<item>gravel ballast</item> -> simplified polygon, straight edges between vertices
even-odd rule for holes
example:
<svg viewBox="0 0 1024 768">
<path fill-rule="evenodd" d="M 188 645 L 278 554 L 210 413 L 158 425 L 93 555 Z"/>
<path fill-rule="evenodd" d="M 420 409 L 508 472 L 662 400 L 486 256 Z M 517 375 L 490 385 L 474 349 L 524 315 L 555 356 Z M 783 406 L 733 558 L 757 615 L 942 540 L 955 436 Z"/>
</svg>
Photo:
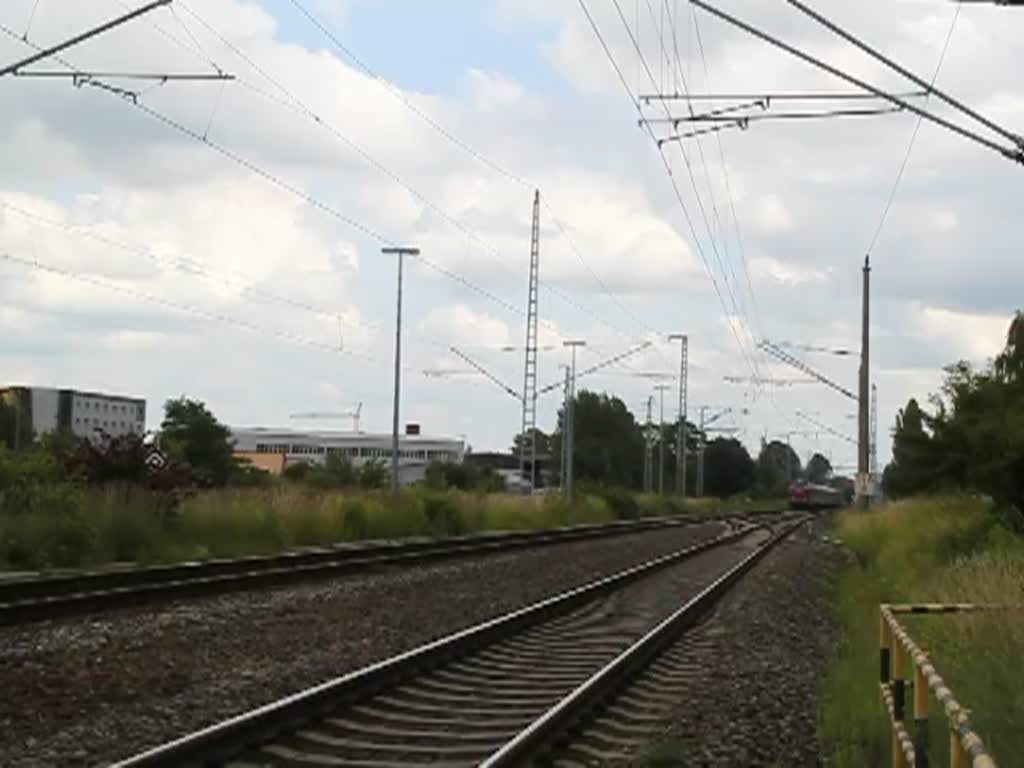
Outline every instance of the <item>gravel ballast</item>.
<svg viewBox="0 0 1024 768">
<path fill-rule="evenodd" d="M 420 566 L 409 566 L 279 589 L 245 592 L 82 618 L 0 629 L 0 737 L 0 766 L 93 765 L 106 763 L 347 672 L 503 612 L 723 532 L 722 524 L 709 523 Z"/>
<path fill-rule="evenodd" d="M 688 671 L 673 702 L 657 708 L 657 721 L 645 728 L 651 737 L 647 747 L 632 745 L 632 758 L 593 762 L 601 765 L 742 767 L 755 766 L 822 766 L 826 764 L 816 732 L 819 682 L 831 659 L 838 632 L 830 616 L 830 588 L 844 561 L 842 549 L 824 539 L 828 521 L 819 519 L 811 526 L 802 526 L 777 546 L 732 588 L 708 619 L 685 635 L 672 650 L 685 658 Z M 605 713 L 614 722 L 618 706 L 614 702 Z M 639 685 L 633 690 L 632 699 L 642 698 Z"/>
</svg>

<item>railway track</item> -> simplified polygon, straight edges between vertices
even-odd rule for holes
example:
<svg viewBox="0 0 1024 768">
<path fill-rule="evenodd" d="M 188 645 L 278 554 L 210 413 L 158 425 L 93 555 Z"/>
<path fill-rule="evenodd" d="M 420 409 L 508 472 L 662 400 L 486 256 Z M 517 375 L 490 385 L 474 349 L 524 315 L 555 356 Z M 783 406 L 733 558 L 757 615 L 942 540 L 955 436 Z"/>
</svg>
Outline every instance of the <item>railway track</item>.
<svg viewBox="0 0 1024 768">
<path fill-rule="evenodd" d="M 89 614 L 172 598 L 194 597 L 243 589 L 277 586 L 390 565 L 419 563 L 630 534 L 662 528 L 708 523 L 717 520 L 738 521 L 778 512 L 698 518 L 672 517 L 575 526 L 539 531 L 483 533 L 452 537 L 363 542 L 295 551 L 277 555 L 183 563 L 174 565 L 78 572 L 54 576 L 0 579 L 0 625 L 13 625 L 74 615 Z"/>
<path fill-rule="evenodd" d="M 666 555 L 489 621 L 231 719 L 123 761 L 117 768 L 220 765 L 244 768 L 259 766 L 337 765 L 388 768 L 413 764 L 515 766 L 555 757 L 570 733 L 587 724 L 592 714 L 644 671 L 685 678 L 686 657 L 658 656 L 713 607 L 720 595 L 800 521 L 792 519 L 772 525 L 748 524 L 712 540 Z M 640 714 L 615 725 L 617 738 L 643 739 L 644 715 Z M 671 695 L 663 678 L 648 682 L 638 695 L 656 699 Z M 573 765 L 592 745 L 557 758 Z"/>
</svg>

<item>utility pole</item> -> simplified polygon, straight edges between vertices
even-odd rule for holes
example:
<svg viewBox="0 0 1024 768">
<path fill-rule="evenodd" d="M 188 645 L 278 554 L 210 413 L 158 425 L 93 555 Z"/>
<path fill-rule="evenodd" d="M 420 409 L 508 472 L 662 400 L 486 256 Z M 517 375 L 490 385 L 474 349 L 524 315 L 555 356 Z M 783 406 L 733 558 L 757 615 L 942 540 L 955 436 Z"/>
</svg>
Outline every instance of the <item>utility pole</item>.
<svg viewBox="0 0 1024 768">
<path fill-rule="evenodd" d="M 664 446 L 665 442 L 664 437 L 664 392 L 670 388 L 668 384 L 658 384 L 655 388 L 659 393 L 660 403 L 659 426 L 659 460 L 658 483 L 658 494 L 664 495 Z"/>
<path fill-rule="evenodd" d="M 563 365 L 559 367 L 565 368 L 565 375 L 562 418 L 562 432 L 559 481 L 560 491 L 564 492 L 566 483 L 567 465 L 566 459 L 567 457 L 568 421 L 570 392 L 570 366 Z"/>
<path fill-rule="evenodd" d="M 565 340 L 562 345 L 571 348 L 570 398 L 568 406 L 568 419 L 566 467 L 566 496 L 570 506 L 573 501 L 574 436 L 575 428 L 574 422 L 575 402 L 576 349 L 587 344 L 582 340 Z"/>
<path fill-rule="evenodd" d="M 15 414 L 14 452 L 17 453 L 20 451 L 21 428 L 21 392 L 17 389 L 12 389 Z"/>
<path fill-rule="evenodd" d="M 538 322 L 539 244 L 539 190 L 535 190 L 533 206 L 528 295 L 528 304 L 522 406 L 522 442 L 520 446 L 520 476 L 526 478 L 527 453 L 529 455 L 529 481 L 531 494 L 536 486 L 536 412 L 537 388 Z"/>
<path fill-rule="evenodd" d="M 865 256 L 862 272 L 863 276 L 862 293 L 862 332 L 858 400 L 858 492 L 860 505 L 866 507 L 870 502 L 869 454 L 870 448 L 869 415 L 870 347 L 869 329 L 870 311 L 870 256 Z"/>
<path fill-rule="evenodd" d="M 652 468 L 653 461 L 652 424 L 652 411 L 653 397 L 649 395 L 646 402 L 646 417 L 644 435 L 644 493 L 650 493 L 653 487 Z"/>
<path fill-rule="evenodd" d="M 877 487 L 879 480 L 878 473 L 877 438 L 878 414 L 877 385 L 871 384 L 870 432 L 870 446 L 869 471 L 872 481 L 872 496 L 877 492 Z"/>
<path fill-rule="evenodd" d="M 684 334 L 673 334 L 669 336 L 669 341 L 680 341 L 680 368 L 678 398 L 679 425 L 677 429 L 676 440 L 676 492 L 682 497 L 686 497 L 686 455 L 688 446 L 687 435 L 687 386 L 688 364 L 688 336 Z"/>
<path fill-rule="evenodd" d="M 699 408 L 699 433 L 698 437 L 699 441 L 697 466 L 696 495 L 697 498 L 702 498 L 704 490 L 704 470 L 705 434 L 705 413 L 708 408 L 706 405 Z"/>
<path fill-rule="evenodd" d="M 399 433 L 401 345 L 403 270 L 403 256 L 408 255 L 414 256 L 419 255 L 420 249 L 413 247 L 384 247 L 381 253 L 397 255 L 397 281 L 396 326 L 394 380 L 393 417 L 391 463 L 391 490 L 393 494 L 397 494 L 399 486 Z"/>
</svg>

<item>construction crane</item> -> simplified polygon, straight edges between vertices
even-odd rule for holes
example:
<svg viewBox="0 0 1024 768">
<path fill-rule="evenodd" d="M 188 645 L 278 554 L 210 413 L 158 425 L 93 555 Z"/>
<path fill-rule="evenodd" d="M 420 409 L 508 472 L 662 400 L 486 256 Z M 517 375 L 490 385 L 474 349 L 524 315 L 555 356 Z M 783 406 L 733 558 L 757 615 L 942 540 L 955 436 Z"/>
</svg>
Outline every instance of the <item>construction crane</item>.
<svg viewBox="0 0 1024 768">
<path fill-rule="evenodd" d="M 338 412 L 303 412 L 291 414 L 289 418 L 293 420 L 302 420 L 345 419 L 347 418 L 352 419 L 352 432 L 360 433 L 360 420 L 363 403 L 359 402 L 355 408 L 346 411 Z"/>
</svg>

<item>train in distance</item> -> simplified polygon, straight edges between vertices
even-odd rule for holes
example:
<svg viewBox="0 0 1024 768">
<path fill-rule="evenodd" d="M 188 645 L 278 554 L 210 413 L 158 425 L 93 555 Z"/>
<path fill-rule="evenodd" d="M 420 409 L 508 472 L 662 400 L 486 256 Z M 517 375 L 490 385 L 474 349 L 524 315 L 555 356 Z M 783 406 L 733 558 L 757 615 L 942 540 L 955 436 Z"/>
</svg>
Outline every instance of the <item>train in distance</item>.
<svg viewBox="0 0 1024 768">
<path fill-rule="evenodd" d="M 810 483 L 801 481 L 791 485 L 789 491 L 789 503 L 791 508 L 799 510 L 812 510 L 838 508 L 850 503 L 849 493 L 843 489 L 824 485 Z"/>
</svg>

